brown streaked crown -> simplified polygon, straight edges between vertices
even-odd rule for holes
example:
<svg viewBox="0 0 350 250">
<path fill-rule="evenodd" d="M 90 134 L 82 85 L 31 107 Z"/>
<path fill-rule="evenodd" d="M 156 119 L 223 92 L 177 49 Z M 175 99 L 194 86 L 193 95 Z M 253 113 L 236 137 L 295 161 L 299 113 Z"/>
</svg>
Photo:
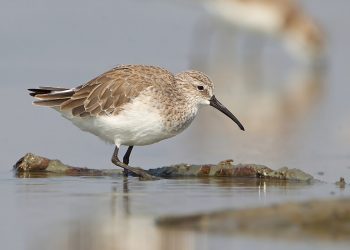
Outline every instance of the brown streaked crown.
<svg viewBox="0 0 350 250">
<path fill-rule="evenodd" d="M 203 83 L 209 87 L 213 89 L 213 87 L 214 87 L 212 82 L 208 76 L 202 72 L 195 70 L 189 70 L 184 72 L 194 79 L 196 79 L 198 81 Z"/>
</svg>

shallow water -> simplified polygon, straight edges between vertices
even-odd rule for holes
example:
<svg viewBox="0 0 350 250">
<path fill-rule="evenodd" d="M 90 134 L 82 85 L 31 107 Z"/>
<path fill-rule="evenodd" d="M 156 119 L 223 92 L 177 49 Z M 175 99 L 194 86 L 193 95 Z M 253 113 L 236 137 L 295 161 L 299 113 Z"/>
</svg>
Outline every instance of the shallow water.
<svg viewBox="0 0 350 250">
<path fill-rule="evenodd" d="M 107 249 L 164 249 L 164 245 L 169 249 L 212 249 L 216 247 L 241 246 L 278 248 L 284 244 L 282 239 L 249 237 L 240 235 L 227 236 L 159 229 L 154 222 L 156 217 L 173 214 L 192 214 L 198 212 L 205 212 L 228 208 L 243 208 L 257 206 L 264 206 L 272 203 L 295 200 L 306 200 L 320 198 L 332 198 L 349 196 L 350 188 L 340 189 L 334 185 L 322 183 L 311 185 L 296 183 L 272 183 L 251 179 L 200 179 L 168 180 L 141 182 L 134 178 L 127 179 L 103 177 L 104 178 L 76 177 L 15 179 L 10 176 L 1 179 L 2 211 L 0 217 L 3 225 L 1 234 L 3 246 L 7 249 Z M 299 239 L 298 242 L 287 240 L 289 246 L 306 246 L 326 249 L 331 245 L 336 249 L 342 249 L 347 242 L 332 242 L 326 241 L 321 244 L 315 240 Z"/>
<path fill-rule="evenodd" d="M 246 41 L 233 35 L 225 25 L 218 26 L 216 34 L 201 39 L 213 40 L 208 50 L 192 52 L 199 40 L 194 31 L 208 16 L 197 2 L 179 1 L 60 1 L 55 3 L 39 0 L 29 2 L 20 0 L 3 3 L 0 12 L 0 28 L 2 39 L 0 49 L 1 101 L 2 111 L 0 139 L 0 193 L 1 197 L 0 230 L 1 248 L 6 249 L 127 249 L 186 249 L 247 248 L 258 247 L 264 249 L 294 248 L 313 249 L 346 248 L 342 242 L 291 241 L 240 236 L 228 237 L 218 235 L 163 231 L 154 226 L 154 219 L 160 215 L 183 214 L 220 209 L 264 205 L 282 201 L 349 196 L 349 188 L 339 189 L 333 184 L 341 176 L 350 181 L 350 132 L 348 66 L 350 36 L 342 25 L 350 21 L 347 11 L 350 5 L 347 1 L 334 2 L 314 0 L 303 1 L 308 11 L 319 20 L 326 31 L 328 51 L 327 70 L 323 72 L 311 72 L 291 60 L 277 41 L 267 38 L 261 65 L 258 58 L 247 64 L 240 63 L 232 40 L 241 45 Z M 95 168 L 113 168 L 109 160 L 114 148 L 105 144 L 94 137 L 80 131 L 51 110 L 33 107 L 25 89 L 39 85 L 75 86 L 120 63 L 154 64 L 166 67 L 175 72 L 194 67 L 207 72 L 216 84 L 216 95 L 244 124 L 248 131 L 242 132 L 228 119 L 211 108 L 205 108 L 191 126 L 181 135 L 154 145 L 134 148 L 131 164 L 148 168 L 184 162 L 193 163 L 212 163 L 231 158 L 238 162 L 264 164 L 272 168 L 285 166 L 300 168 L 325 182 L 317 185 L 274 185 L 253 180 L 165 180 L 154 182 L 140 182 L 136 179 L 108 178 L 59 177 L 24 179 L 14 177 L 11 168 L 18 158 L 27 152 L 60 159 L 67 164 Z"/>
</svg>

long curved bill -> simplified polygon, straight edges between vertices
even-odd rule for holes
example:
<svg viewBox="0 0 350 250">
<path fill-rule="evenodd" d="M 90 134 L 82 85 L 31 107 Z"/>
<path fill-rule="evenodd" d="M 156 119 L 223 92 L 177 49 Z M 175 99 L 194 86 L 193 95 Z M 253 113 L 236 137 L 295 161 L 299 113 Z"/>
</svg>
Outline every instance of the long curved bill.
<svg viewBox="0 0 350 250">
<path fill-rule="evenodd" d="M 243 126 L 237 118 L 222 104 L 218 101 L 214 95 L 213 95 L 210 100 L 210 106 L 211 106 L 217 109 L 223 113 L 231 119 L 238 125 L 240 129 L 244 131 L 245 130 Z"/>
</svg>

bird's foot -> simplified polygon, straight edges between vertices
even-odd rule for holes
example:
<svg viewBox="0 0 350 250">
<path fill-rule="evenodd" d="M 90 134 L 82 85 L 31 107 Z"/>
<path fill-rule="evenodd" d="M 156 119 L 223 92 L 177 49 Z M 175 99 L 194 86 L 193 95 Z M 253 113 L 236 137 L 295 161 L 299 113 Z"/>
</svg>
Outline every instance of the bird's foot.
<svg viewBox="0 0 350 250">
<path fill-rule="evenodd" d="M 129 170 L 128 170 L 124 168 L 123 171 L 123 175 L 124 177 L 128 177 L 129 174 Z"/>
<path fill-rule="evenodd" d="M 157 180 L 161 179 L 161 178 L 151 175 L 148 172 L 141 168 L 132 167 L 120 161 L 114 160 L 111 161 L 116 165 L 124 169 L 124 176 L 127 176 L 129 172 L 139 177 L 141 181 L 142 180 Z"/>
</svg>

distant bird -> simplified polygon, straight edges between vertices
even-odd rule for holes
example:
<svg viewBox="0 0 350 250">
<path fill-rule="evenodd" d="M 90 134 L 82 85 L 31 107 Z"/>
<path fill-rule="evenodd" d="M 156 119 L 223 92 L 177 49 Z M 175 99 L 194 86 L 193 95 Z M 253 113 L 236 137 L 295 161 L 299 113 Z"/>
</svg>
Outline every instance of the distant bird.
<svg viewBox="0 0 350 250">
<path fill-rule="evenodd" d="M 213 83 L 204 73 L 193 70 L 185 71 L 175 75 L 165 69 L 159 67 L 142 65 L 120 65 L 104 73 L 85 84 L 71 89 L 51 87 L 41 87 L 34 89 L 29 89 L 31 96 L 35 97 L 34 105 L 51 107 L 55 109 L 81 129 L 94 134 L 107 142 L 115 145 L 115 150 L 111 159 L 114 164 L 123 168 L 126 175 L 129 171 L 138 173 L 136 169 L 129 166 L 129 159 L 133 146 L 139 146 L 152 144 L 177 135 L 189 126 L 197 114 L 200 107 L 204 105 L 210 105 L 219 110 L 230 118 L 243 130 L 245 129 L 235 116 L 223 105 L 217 100 L 213 93 Z M 121 162 L 118 157 L 118 151 L 121 145 L 129 146 Z"/>
<path fill-rule="evenodd" d="M 310 16 L 305 13 L 301 7 L 297 4 L 295 0 L 203 0 L 207 10 L 215 16 L 237 27 L 279 37 L 282 39 L 286 47 L 291 53 L 295 57 L 307 62 L 314 62 L 322 59 L 324 52 L 324 37 L 319 27 Z"/>
</svg>

